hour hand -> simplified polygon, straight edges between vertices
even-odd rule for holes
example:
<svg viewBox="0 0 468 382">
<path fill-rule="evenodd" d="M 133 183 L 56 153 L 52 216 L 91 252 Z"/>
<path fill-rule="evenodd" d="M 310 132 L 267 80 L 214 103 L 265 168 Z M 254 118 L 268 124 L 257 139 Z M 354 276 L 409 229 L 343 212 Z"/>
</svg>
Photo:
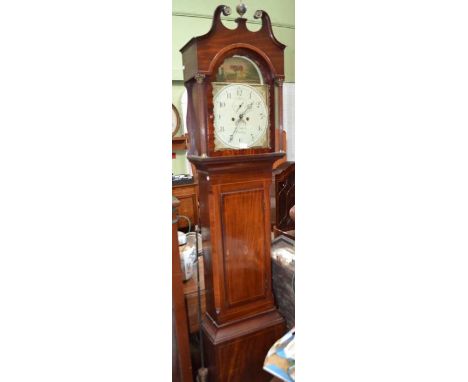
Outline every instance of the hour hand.
<svg viewBox="0 0 468 382">
<path fill-rule="evenodd" d="M 244 102 L 242 102 L 238 107 L 236 111 L 236 114 L 238 112 L 243 105 Z"/>
</svg>

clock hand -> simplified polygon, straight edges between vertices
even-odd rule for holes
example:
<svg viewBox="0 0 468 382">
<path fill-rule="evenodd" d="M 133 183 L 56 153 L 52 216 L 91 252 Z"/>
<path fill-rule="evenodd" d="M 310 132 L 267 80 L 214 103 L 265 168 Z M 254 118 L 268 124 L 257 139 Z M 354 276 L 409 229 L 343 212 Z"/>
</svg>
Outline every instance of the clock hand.
<svg viewBox="0 0 468 382">
<path fill-rule="evenodd" d="M 250 105 L 248 106 L 247 107 L 245 111 L 244 109 L 244 112 L 239 115 L 238 120 L 238 121 L 242 120 L 243 116 L 243 115 L 248 108 L 252 106 Z M 243 101 L 239 106 L 236 111 L 237 114 L 244 103 Z"/>
<path fill-rule="evenodd" d="M 230 134 L 229 142 L 231 142 L 232 141 L 235 134 L 236 133 L 239 126 L 240 122 L 247 123 L 243 120 L 243 116 L 242 113 L 239 117 L 239 118 L 235 123 L 235 128 L 231 135 Z"/>
<path fill-rule="evenodd" d="M 239 122 L 243 119 L 243 114 L 245 113 L 245 109 L 244 112 L 240 114 L 239 115 L 235 123 L 236 125 L 237 126 Z M 243 101 L 239 106 L 235 112 L 236 113 L 238 113 L 239 109 L 241 108 L 244 103 Z M 246 110 L 250 107 L 248 106 L 247 106 Z"/>
<path fill-rule="evenodd" d="M 251 102 L 240 115 L 239 118 L 242 119 L 246 112 L 250 110 L 252 108 L 253 104 L 253 102 Z"/>
<path fill-rule="evenodd" d="M 249 103 L 243 112 L 239 114 L 239 116 L 235 123 L 235 128 L 231 135 L 230 134 L 229 142 L 231 142 L 232 141 L 235 134 L 236 133 L 239 126 L 240 122 L 246 123 L 243 119 L 244 115 L 252 108 L 253 104 L 253 102 Z M 244 102 L 242 102 L 240 106 L 238 108 L 236 112 L 237 113 L 242 106 Z"/>
<path fill-rule="evenodd" d="M 253 104 L 253 102 L 249 104 L 241 114 L 239 114 L 239 116 L 236 122 L 235 121 L 236 127 L 234 131 L 233 134 L 234 135 L 240 122 L 246 123 L 244 119 L 243 121 L 243 118 L 247 112 L 248 111 L 252 108 Z M 243 103 L 242 101 L 241 105 L 241 107 Z M 240 107 L 239 108 L 240 110 Z"/>
<path fill-rule="evenodd" d="M 232 141 L 235 134 L 238 128 L 239 124 L 241 120 L 240 118 L 236 123 L 235 129 L 234 130 L 230 136 L 229 141 L 230 142 Z"/>
</svg>

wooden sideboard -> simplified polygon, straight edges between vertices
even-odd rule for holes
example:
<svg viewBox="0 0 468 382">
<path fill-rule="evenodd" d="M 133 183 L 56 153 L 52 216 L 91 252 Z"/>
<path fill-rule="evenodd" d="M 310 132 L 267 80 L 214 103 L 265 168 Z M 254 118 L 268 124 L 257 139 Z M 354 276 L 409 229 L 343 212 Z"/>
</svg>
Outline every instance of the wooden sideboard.
<svg viewBox="0 0 468 382">
<path fill-rule="evenodd" d="M 192 231 L 195 225 L 198 224 L 198 183 L 190 183 L 192 184 L 174 185 L 172 187 L 172 195 L 180 201 L 180 205 L 178 209 L 178 213 L 179 215 L 188 217 L 190 219 Z M 183 229 L 188 228 L 188 223 L 185 218 L 180 218 L 178 224 L 178 229 Z"/>
<path fill-rule="evenodd" d="M 191 222 L 191 231 L 194 231 L 194 227 L 198 222 L 198 183 L 195 182 L 191 184 L 177 185 L 172 185 L 173 195 L 179 200 L 180 204 L 178 208 L 178 215 L 188 217 Z M 193 333 L 199 330 L 198 319 L 198 306 L 197 283 L 197 277 L 195 269 L 194 274 L 192 278 L 184 283 L 183 289 L 184 293 L 189 329 L 190 333 Z M 205 311 L 205 294 L 204 279 L 203 258 L 200 258 L 200 273 L 201 287 L 202 309 L 203 314 Z M 179 217 L 178 224 L 178 229 L 183 230 L 188 229 L 188 223 L 186 219 Z"/>
</svg>

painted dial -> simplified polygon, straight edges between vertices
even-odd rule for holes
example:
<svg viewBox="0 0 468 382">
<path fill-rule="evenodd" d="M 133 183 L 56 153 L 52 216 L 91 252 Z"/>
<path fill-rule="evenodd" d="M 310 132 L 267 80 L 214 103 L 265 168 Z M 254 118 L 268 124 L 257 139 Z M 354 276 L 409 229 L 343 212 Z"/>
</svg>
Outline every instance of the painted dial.
<svg viewBox="0 0 468 382">
<path fill-rule="evenodd" d="M 243 84 L 232 84 L 224 87 L 214 96 L 214 115 L 215 137 L 224 144 L 227 148 L 240 149 L 244 149 L 259 145 L 260 142 L 264 142 L 267 133 L 268 123 L 268 108 L 264 98 L 260 92 L 255 88 L 251 86 Z"/>
</svg>

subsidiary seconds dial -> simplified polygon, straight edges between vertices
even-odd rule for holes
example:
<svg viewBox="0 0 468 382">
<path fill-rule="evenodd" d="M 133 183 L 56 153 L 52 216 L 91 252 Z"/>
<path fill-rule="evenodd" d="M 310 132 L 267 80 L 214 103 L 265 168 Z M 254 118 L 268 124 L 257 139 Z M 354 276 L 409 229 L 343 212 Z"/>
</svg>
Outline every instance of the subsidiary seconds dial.
<svg viewBox="0 0 468 382">
<path fill-rule="evenodd" d="M 214 127 L 217 144 L 218 149 L 226 148 L 237 149 L 243 149 L 253 147 L 265 147 L 268 142 L 268 132 L 269 116 L 267 104 L 265 98 L 266 91 L 262 92 L 263 86 L 255 87 L 243 84 L 231 84 L 221 88 L 216 94 L 214 98 Z"/>
</svg>

